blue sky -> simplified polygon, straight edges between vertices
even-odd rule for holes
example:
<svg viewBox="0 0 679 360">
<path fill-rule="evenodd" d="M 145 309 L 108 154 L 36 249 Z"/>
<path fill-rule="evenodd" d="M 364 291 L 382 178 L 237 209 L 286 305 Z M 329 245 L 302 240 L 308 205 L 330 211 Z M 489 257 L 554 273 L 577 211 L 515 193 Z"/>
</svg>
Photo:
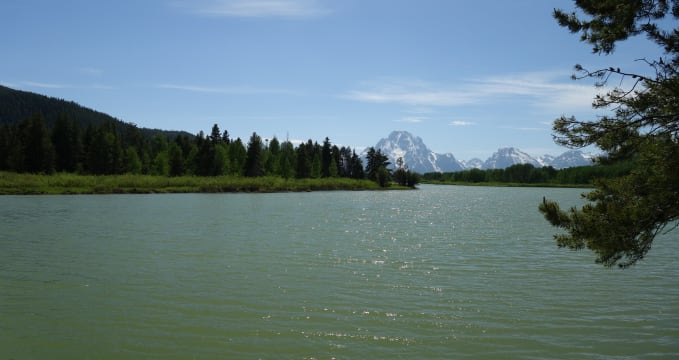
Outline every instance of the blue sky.
<svg viewBox="0 0 679 360">
<path fill-rule="evenodd" d="M 598 91 L 591 81 L 571 81 L 572 68 L 577 62 L 590 69 L 613 66 L 629 70 L 644 68 L 636 59 L 655 51 L 642 38 L 623 43 L 612 56 L 592 54 L 589 46 L 557 25 L 551 16 L 553 8 L 573 9 L 572 2 L 547 0 L 487 1 L 429 0 L 143 0 L 94 1 L 90 0 L 5 0 L 0 3 L 0 29 L 3 51 L 0 69 L 1 85 L 70 100 L 144 127 L 209 132 L 213 124 L 246 141 L 254 130 L 264 138 L 322 141 L 328 135 L 334 144 L 361 148 L 373 145 L 394 130 L 407 130 L 420 137 L 433 151 L 453 153 L 459 160 L 488 157 L 500 147 L 515 146 L 533 155 L 558 154 L 566 150 L 552 143 L 551 122 L 562 115 L 590 118 L 607 112 L 590 108 L 593 97 Z"/>
</svg>

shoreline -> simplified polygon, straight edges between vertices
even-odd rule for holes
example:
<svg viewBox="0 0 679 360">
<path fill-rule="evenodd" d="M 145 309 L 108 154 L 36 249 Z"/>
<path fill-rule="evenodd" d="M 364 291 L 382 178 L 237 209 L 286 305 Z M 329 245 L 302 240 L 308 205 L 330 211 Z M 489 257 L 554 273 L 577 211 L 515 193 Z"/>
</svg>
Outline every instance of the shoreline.
<svg viewBox="0 0 679 360">
<path fill-rule="evenodd" d="M 286 179 L 279 177 L 242 177 L 228 176 L 208 177 L 190 176 L 172 177 L 148 175 L 81 175 L 69 173 L 60 173 L 48 175 L 0 172 L 0 195 L 66 195 L 89 194 L 164 194 L 187 193 L 265 193 L 288 192 L 332 191 L 401 190 L 410 188 L 393 185 L 382 189 L 374 181 L 343 178 L 298 179 Z"/>
<path fill-rule="evenodd" d="M 519 187 L 542 188 L 575 188 L 590 189 L 595 186 L 592 184 L 568 184 L 546 183 L 514 183 L 506 182 L 508 183 L 500 182 L 452 182 L 424 181 L 420 184 L 432 185 L 455 186 L 463 186 L 496 187 Z"/>
</svg>

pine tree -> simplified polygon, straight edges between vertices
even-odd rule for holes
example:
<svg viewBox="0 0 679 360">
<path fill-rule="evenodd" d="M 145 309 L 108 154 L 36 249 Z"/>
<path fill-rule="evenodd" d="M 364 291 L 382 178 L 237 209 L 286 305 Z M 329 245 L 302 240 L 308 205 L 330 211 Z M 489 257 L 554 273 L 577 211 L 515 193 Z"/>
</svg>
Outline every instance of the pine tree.
<svg viewBox="0 0 679 360">
<path fill-rule="evenodd" d="M 59 172 L 72 172 L 76 171 L 82 149 L 81 140 L 77 125 L 73 119 L 69 117 L 64 113 L 61 113 L 55 123 L 52 133 L 52 141 L 55 152 L 55 169 Z"/>
<path fill-rule="evenodd" d="M 221 137 L 223 136 L 217 124 L 214 124 L 211 131 L 211 136 L 210 134 L 209 140 L 215 145 L 221 143 L 223 138 Z M 227 134 L 227 139 L 228 137 L 228 132 Z"/>
<path fill-rule="evenodd" d="M 274 136 L 269 143 L 267 150 L 268 155 L 265 162 L 265 173 L 268 175 L 276 175 L 281 176 L 280 165 L 281 151 L 281 147 L 280 143 L 276 137 Z"/>
<path fill-rule="evenodd" d="M 55 156 L 49 132 L 45 124 L 44 117 L 40 114 L 35 114 L 20 125 L 21 133 L 21 142 L 23 146 L 23 170 L 27 172 L 36 173 L 52 173 L 54 170 L 54 160 Z"/>
<path fill-rule="evenodd" d="M 245 162 L 245 170 L 244 174 L 248 177 L 257 177 L 263 175 L 262 159 L 263 145 L 261 137 L 254 132 L 253 132 L 248 143 L 247 148 L 247 154 Z"/>
<path fill-rule="evenodd" d="M 236 138 L 236 140 L 231 143 L 229 149 L 229 157 L 230 163 L 231 175 L 235 175 L 240 176 L 244 174 L 244 170 L 247 153 L 246 149 L 242 142 L 241 138 Z"/>
<path fill-rule="evenodd" d="M 183 152 L 179 145 L 175 142 L 172 142 L 169 147 L 168 151 L 169 163 L 169 176 L 180 176 L 184 175 L 185 171 L 185 164 L 184 159 Z"/>
<path fill-rule="evenodd" d="M 296 178 L 307 178 L 311 177 L 311 171 L 313 156 L 313 145 L 310 139 L 307 144 L 303 143 L 298 146 L 296 150 L 296 159 L 297 163 Z"/>
<path fill-rule="evenodd" d="M 634 264 L 647 254 L 656 235 L 679 218 L 679 111 L 679 1 L 659 0 L 622 1 L 612 0 L 575 1 L 580 13 L 555 10 L 554 16 L 561 26 L 581 35 L 581 40 L 590 44 L 594 53 L 609 54 L 613 52 L 617 43 L 637 35 L 644 35 L 664 51 L 664 56 L 654 59 L 639 57 L 648 67 L 647 73 L 635 73 L 613 66 L 593 71 L 576 64 L 577 78 L 595 78 L 601 87 L 614 78 L 616 84 L 623 84 L 623 80 L 631 80 L 631 87 L 623 89 L 618 85 L 604 95 L 597 96 L 594 101 L 595 108 L 612 108 L 612 115 L 582 122 L 572 117 L 562 117 L 554 122 L 555 138 L 558 143 L 572 147 L 597 146 L 607 154 L 598 160 L 601 164 L 632 161 L 636 167 L 628 174 L 614 179 L 597 181 L 595 190 L 587 194 L 586 198 L 592 203 L 563 212 L 556 202 L 544 200 L 539 209 L 551 224 L 566 231 L 555 236 L 558 246 L 576 249 L 589 248 L 597 254 L 597 262 L 607 266 L 617 265 L 624 267 Z"/>
<path fill-rule="evenodd" d="M 366 156 L 367 162 L 366 169 L 365 171 L 368 179 L 378 182 L 381 186 L 385 186 L 388 180 L 390 174 L 389 173 L 388 167 L 390 163 L 387 156 L 381 153 L 381 149 L 374 150 L 376 149 L 372 146 L 368 151 Z"/>
<path fill-rule="evenodd" d="M 358 179 L 362 179 L 366 178 L 363 165 L 361 158 L 356 154 L 355 150 L 354 150 L 351 157 L 351 163 L 350 167 L 351 169 L 351 178 Z"/>
<path fill-rule="evenodd" d="M 280 173 L 283 178 L 287 179 L 292 178 L 296 176 L 296 155 L 295 150 L 293 145 L 290 141 L 286 141 L 281 144 L 280 162 Z"/>
<path fill-rule="evenodd" d="M 328 137 L 326 137 L 323 143 L 321 151 L 321 177 L 330 177 L 332 156 L 332 149 L 330 141 Z"/>
<path fill-rule="evenodd" d="M 125 173 L 134 174 L 141 174 L 142 170 L 142 163 L 135 147 L 134 146 L 130 146 L 125 149 L 124 155 Z"/>
</svg>

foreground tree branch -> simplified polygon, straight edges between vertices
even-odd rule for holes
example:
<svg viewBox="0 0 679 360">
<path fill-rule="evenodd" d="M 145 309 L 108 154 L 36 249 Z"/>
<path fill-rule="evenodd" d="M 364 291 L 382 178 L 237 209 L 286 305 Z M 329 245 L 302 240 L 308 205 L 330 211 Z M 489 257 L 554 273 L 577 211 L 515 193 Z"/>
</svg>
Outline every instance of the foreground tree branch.
<svg viewBox="0 0 679 360">
<path fill-rule="evenodd" d="M 597 96 L 593 102 L 593 108 L 611 108 L 612 115 L 582 122 L 573 117 L 561 117 L 554 122 L 554 138 L 556 143 L 573 148 L 595 145 L 605 153 L 598 162 L 633 161 L 636 168 L 629 174 L 620 178 L 597 181 L 595 190 L 584 196 L 590 202 L 583 207 L 564 210 L 555 202 L 545 200 L 538 208 L 549 222 L 565 232 L 555 235 L 558 246 L 574 249 L 589 248 L 597 254 L 597 262 L 609 267 L 618 264 L 621 268 L 633 265 L 647 254 L 656 236 L 679 218 L 679 70 L 679 28 L 663 29 L 660 25 L 663 19 L 679 20 L 679 0 L 643 0 L 624 2 L 613 0 L 576 0 L 575 5 L 582 13 L 555 10 L 554 16 L 561 26 L 581 35 L 581 40 L 592 45 L 593 52 L 607 54 L 614 51 L 616 43 L 637 35 L 643 35 L 663 49 L 664 56 L 656 60 L 638 59 L 648 65 L 648 74 L 632 73 L 614 66 L 590 72 L 578 64 L 573 79 L 594 78 L 598 87 L 609 84 L 613 78 L 619 79 L 619 85 L 604 95 Z M 622 88 L 623 80 L 628 78 L 634 81 L 626 88 Z"/>
</svg>

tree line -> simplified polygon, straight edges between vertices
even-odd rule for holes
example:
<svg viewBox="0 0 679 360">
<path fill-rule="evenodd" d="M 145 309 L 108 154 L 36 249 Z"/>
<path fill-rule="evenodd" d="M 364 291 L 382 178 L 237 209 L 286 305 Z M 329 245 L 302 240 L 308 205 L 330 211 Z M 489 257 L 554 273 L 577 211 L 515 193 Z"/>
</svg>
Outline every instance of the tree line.
<svg viewBox="0 0 679 360">
<path fill-rule="evenodd" d="M 531 184 L 557 184 L 580 185 L 590 185 L 597 179 L 608 179 L 626 175 L 633 169 L 634 165 L 632 161 L 593 165 L 560 169 L 556 169 L 550 166 L 544 167 L 536 167 L 530 164 L 516 164 L 504 169 L 473 169 L 455 172 L 443 173 L 427 173 L 423 175 L 423 180 L 431 182 L 480 183 L 508 183 Z"/>
<path fill-rule="evenodd" d="M 266 140 L 254 132 L 246 144 L 239 138 L 232 139 L 226 130 L 222 131 L 216 123 L 208 135 L 201 131 L 195 136 L 177 134 L 173 139 L 159 132 L 149 137 L 134 125 L 111 121 L 96 125 L 91 123 L 84 127 L 65 113 L 60 114 L 52 128 L 47 127 L 43 114 L 38 113 L 16 124 L 5 124 L 0 126 L 0 171 L 9 171 L 21 173 L 43 173 L 66 172 L 96 175 L 139 174 L 174 176 L 192 175 L 199 176 L 243 176 L 247 177 L 276 176 L 284 178 L 324 178 L 337 177 L 374 180 L 384 187 L 393 180 L 403 185 L 414 186 L 416 176 L 402 168 L 393 173 L 387 168 L 390 164 L 387 158 L 381 151 L 370 147 L 366 157 L 367 165 L 364 169 L 362 158 L 350 147 L 333 145 L 327 136 L 322 143 L 309 140 L 295 146 L 289 140 L 281 141 L 275 137 Z"/>
</svg>

